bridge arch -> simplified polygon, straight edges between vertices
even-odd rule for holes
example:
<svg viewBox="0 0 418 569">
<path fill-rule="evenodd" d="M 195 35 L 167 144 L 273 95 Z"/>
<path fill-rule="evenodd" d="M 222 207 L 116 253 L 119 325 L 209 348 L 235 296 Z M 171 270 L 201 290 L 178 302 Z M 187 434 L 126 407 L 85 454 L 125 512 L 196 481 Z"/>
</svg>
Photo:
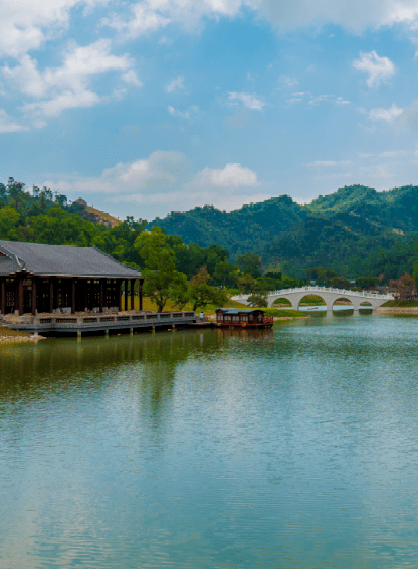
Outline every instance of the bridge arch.
<svg viewBox="0 0 418 569">
<path fill-rule="evenodd" d="M 298 311 L 303 303 L 304 305 L 304 300 L 308 297 L 315 297 L 315 301 L 311 304 L 309 305 L 315 305 L 317 302 L 316 298 L 317 299 L 323 302 L 320 304 L 316 304 L 319 306 L 327 306 L 326 300 L 319 294 L 312 294 L 308 292 L 300 298 L 297 309 Z"/>
<path fill-rule="evenodd" d="M 331 309 L 333 310 L 336 305 L 339 306 L 343 305 L 348 306 L 352 309 L 354 309 L 354 306 L 353 299 L 351 299 L 346 296 L 340 296 L 342 297 L 334 298 L 332 304 Z"/>
<path fill-rule="evenodd" d="M 373 308 L 377 308 L 383 304 L 388 300 L 392 300 L 394 296 L 372 293 L 350 291 L 331 288 L 306 286 L 301 288 L 276 291 L 269 293 L 268 298 L 268 307 L 272 307 L 275 301 L 281 299 L 286 299 L 290 302 L 293 309 L 298 310 L 301 299 L 308 295 L 315 295 L 320 297 L 326 303 L 327 310 L 331 310 L 336 300 L 342 297 L 348 299 L 351 303 L 355 311 L 358 311 L 362 305 L 366 303 Z M 242 303 L 247 304 L 248 295 L 237 295 L 231 299 Z"/>
</svg>

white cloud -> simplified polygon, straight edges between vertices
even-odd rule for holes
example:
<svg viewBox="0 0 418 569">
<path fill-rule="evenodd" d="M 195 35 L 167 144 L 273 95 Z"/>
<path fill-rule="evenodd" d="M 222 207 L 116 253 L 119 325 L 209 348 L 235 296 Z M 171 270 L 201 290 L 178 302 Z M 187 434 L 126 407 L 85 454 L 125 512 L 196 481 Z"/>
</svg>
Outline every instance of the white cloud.
<svg viewBox="0 0 418 569">
<path fill-rule="evenodd" d="M 189 109 L 185 111 L 180 111 L 169 105 L 168 110 L 169 112 L 172 116 L 177 117 L 185 118 L 187 119 L 198 112 L 199 108 L 198 106 L 193 106 Z"/>
<path fill-rule="evenodd" d="M 382 82 L 387 83 L 394 74 L 396 69 L 394 64 L 388 57 L 380 57 L 374 50 L 369 53 L 360 52 L 360 59 L 353 61 L 353 66 L 360 71 L 366 72 L 369 76 L 367 80 L 367 86 L 377 88 Z"/>
<path fill-rule="evenodd" d="M 144 84 L 139 80 L 135 71 L 134 70 L 130 70 L 123 74 L 122 75 L 122 79 L 127 83 L 136 86 L 140 87 Z"/>
<path fill-rule="evenodd" d="M 173 23 L 178 24 L 191 31 L 196 31 L 204 18 L 235 17 L 240 15 L 244 9 L 249 9 L 282 31 L 310 26 L 321 26 L 331 23 L 336 24 L 355 32 L 359 32 L 367 28 L 375 28 L 401 23 L 412 26 L 416 25 L 418 14 L 418 0 L 352 0 L 348 9 L 346 0 L 294 0 L 290 2 L 271 0 L 142 0 L 132 3 L 115 3 L 120 11 L 102 18 L 101 23 L 114 28 L 123 36 L 134 37 L 160 30 Z M 33 0 L 4 0 L 0 5 L 0 33 L 1 37 L 0 54 L 19 58 L 30 51 L 41 48 L 48 39 L 55 38 L 70 27 L 71 12 L 74 8 L 83 7 L 91 12 L 96 5 L 111 5 L 110 0 L 44 0 L 37 2 Z"/>
<path fill-rule="evenodd" d="M 224 168 L 216 169 L 206 168 L 194 174 L 190 160 L 181 152 L 156 151 L 147 158 L 130 163 L 120 163 L 112 168 L 104 170 L 100 177 L 78 178 L 67 180 L 44 182 L 51 187 L 58 187 L 71 198 L 93 194 L 108 195 L 107 201 L 118 202 L 132 202 L 148 208 L 139 212 L 137 216 L 166 214 L 171 210 L 184 210 L 204 204 L 214 204 L 225 209 L 234 209 L 252 201 L 261 201 L 271 196 L 261 192 L 253 193 L 260 186 L 256 173 L 237 163 L 226 164 Z"/>
<path fill-rule="evenodd" d="M 88 90 L 83 90 L 79 92 L 65 91 L 58 96 L 50 100 L 32 103 L 23 105 L 21 109 L 27 114 L 42 115 L 49 117 L 56 117 L 60 115 L 62 111 L 77 108 L 87 108 L 98 104 L 101 100 L 97 94 Z"/>
<path fill-rule="evenodd" d="M 65 50 L 62 67 L 49 67 L 42 71 L 38 70 L 36 61 L 27 55 L 22 56 L 19 64 L 12 68 L 6 65 L 1 69 L 5 79 L 24 93 L 35 99 L 45 99 L 38 102 L 24 104 L 22 108 L 26 113 L 37 115 L 58 116 L 64 109 L 87 107 L 97 104 L 106 98 L 91 90 L 90 85 L 93 78 L 98 75 L 113 72 L 121 73 L 121 79 L 126 83 L 138 86 L 142 85 L 133 69 L 134 61 L 128 54 L 120 56 L 111 53 L 112 46 L 110 40 L 102 39 L 86 46 L 79 46 L 72 42 Z M 118 97 L 125 92 L 119 88 L 115 88 L 113 96 Z"/>
<path fill-rule="evenodd" d="M 6 112 L 6 111 L 0 108 L 0 133 L 9 133 L 26 131 L 29 130 L 27 126 L 20 125 L 13 120 Z"/>
<path fill-rule="evenodd" d="M 256 173 L 244 167 L 237 163 L 231 163 L 226 165 L 224 169 L 212 169 L 206 168 L 200 172 L 190 184 L 196 187 L 211 187 L 236 188 L 240 186 L 253 186 L 257 185 L 257 177 Z"/>
<path fill-rule="evenodd" d="M 347 0 L 323 0 L 319 2 L 315 0 L 295 0 L 289 2 L 274 0 L 260 0 L 256 2 L 260 15 L 274 24 L 281 31 L 310 26 L 321 26 L 331 23 L 339 25 L 357 34 L 367 28 L 377 28 L 398 23 L 412 24 L 416 21 L 418 14 L 418 0 L 352 0 L 348 6 Z"/>
<path fill-rule="evenodd" d="M 399 108 L 393 103 L 392 107 L 388 109 L 382 108 L 375 108 L 370 110 L 368 114 L 369 118 L 374 121 L 385 120 L 383 121 L 392 122 L 404 112 L 403 108 Z"/>
<path fill-rule="evenodd" d="M 350 103 L 350 101 L 346 100 L 345 101 L 342 97 L 338 97 L 335 102 L 336 104 L 342 106 L 351 104 Z"/>
<path fill-rule="evenodd" d="M 279 81 L 289 87 L 290 87 L 294 86 L 298 84 L 298 81 L 294 78 L 283 75 L 282 74 L 279 78 Z"/>
<path fill-rule="evenodd" d="M 178 76 L 178 77 L 165 86 L 165 90 L 170 93 L 171 93 L 184 89 L 184 76 Z"/>
<path fill-rule="evenodd" d="M 228 102 L 233 105 L 236 105 L 235 101 L 239 101 L 247 108 L 253 110 L 262 110 L 266 103 L 260 98 L 254 94 L 252 95 L 248 93 L 242 92 L 228 92 Z"/>
<path fill-rule="evenodd" d="M 322 102 L 326 101 L 330 101 L 329 100 L 331 96 L 329 95 L 322 95 L 312 99 L 309 101 L 309 105 L 313 105 L 315 106 Z"/>
<path fill-rule="evenodd" d="M 312 26 L 319 27 L 333 23 L 358 34 L 367 28 L 376 28 L 402 23 L 412 26 L 416 23 L 418 12 L 418 0 L 352 0 L 348 9 L 346 0 L 294 0 L 290 2 L 274 0 L 198 0 L 142 0 L 127 6 L 127 13 L 104 19 L 103 23 L 113 27 L 126 36 L 134 37 L 156 31 L 176 22 L 192 32 L 196 31 L 204 18 L 238 17 L 245 8 L 252 10 L 261 18 L 268 21 L 281 32 Z"/>
<path fill-rule="evenodd" d="M 0 55 L 18 58 L 32 50 L 40 48 L 46 40 L 53 38 L 69 27 L 71 9 L 78 5 L 87 8 L 92 8 L 98 4 L 106 4 L 109 0 L 43 0 L 38 2 L 31 0 L 5 0 L 0 3 L 0 36 L 2 40 L 0 44 Z"/>
</svg>

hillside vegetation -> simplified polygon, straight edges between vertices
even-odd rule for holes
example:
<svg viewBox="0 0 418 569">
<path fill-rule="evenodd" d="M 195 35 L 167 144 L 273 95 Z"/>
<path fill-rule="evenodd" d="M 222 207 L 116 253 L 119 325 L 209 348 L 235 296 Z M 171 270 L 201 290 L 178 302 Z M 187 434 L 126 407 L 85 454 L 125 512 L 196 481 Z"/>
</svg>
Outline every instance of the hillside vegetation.
<svg viewBox="0 0 418 569">
<path fill-rule="evenodd" d="M 179 235 L 185 243 L 197 243 L 204 247 L 214 241 L 228 249 L 233 259 L 244 253 L 255 253 L 260 255 L 264 265 L 280 262 L 288 274 L 295 277 L 302 276 L 304 268 L 318 266 L 328 266 L 339 273 L 354 276 L 364 273 L 367 266 L 366 258 L 373 253 L 381 256 L 382 251 L 388 251 L 399 246 L 406 248 L 406 256 L 417 254 L 415 240 L 410 247 L 411 240 L 418 231 L 418 186 L 406 186 L 383 192 L 361 185 L 343 187 L 331 195 L 321 196 L 304 206 L 299 205 L 286 195 L 272 198 L 263 202 L 246 205 L 242 208 L 228 213 L 208 206 L 181 213 L 174 212 L 162 219 L 157 218 L 149 226 L 159 225 L 169 233 Z M 375 257 L 373 262 L 374 270 L 378 270 Z M 388 260 L 383 263 L 389 266 L 392 261 Z"/>
<path fill-rule="evenodd" d="M 162 219 L 158 218 L 151 222 L 130 217 L 123 221 L 103 212 L 89 208 L 82 198 L 68 205 L 66 196 L 35 186 L 29 192 L 22 183 L 9 178 L 7 185 L 0 184 L 0 239 L 83 246 L 95 246 L 119 260 L 140 268 L 145 268 L 144 260 L 135 245 L 138 236 L 146 230 L 159 225 L 169 237 L 168 243 L 175 253 L 176 269 L 186 274 L 189 279 L 204 265 L 212 277 L 212 284 L 235 286 L 239 275 L 236 271 L 237 265 L 242 274 L 252 274 L 238 260 L 249 255 L 260 259 L 262 271 L 274 266 L 282 274 L 297 279 L 307 278 L 307 270 L 317 267 L 329 267 L 337 274 L 352 278 L 384 275 L 384 283 L 412 271 L 412 266 L 418 256 L 418 186 L 406 186 L 383 192 L 361 185 L 347 186 L 330 195 L 321 196 L 302 207 L 285 194 L 262 202 L 246 205 L 240 209 L 228 213 L 209 206 L 184 212 L 174 212 Z M 235 278 L 228 277 L 235 271 Z"/>
</svg>

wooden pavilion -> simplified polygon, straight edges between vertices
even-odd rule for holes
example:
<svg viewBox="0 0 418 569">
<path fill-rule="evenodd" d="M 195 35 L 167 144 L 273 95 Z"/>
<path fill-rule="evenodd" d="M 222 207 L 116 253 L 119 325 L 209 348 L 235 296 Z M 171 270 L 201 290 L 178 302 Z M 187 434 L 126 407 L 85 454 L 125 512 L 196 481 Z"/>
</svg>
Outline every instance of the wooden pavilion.
<svg viewBox="0 0 418 569">
<path fill-rule="evenodd" d="M 117 261 L 94 247 L 80 247 L 4 241 L 0 241 L 0 315 L 15 313 L 21 315 L 25 313 L 51 313 L 55 311 L 72 313 L 85 311 L 102 312 L 106 310 L 128 310 L 130 296 L 130 309 L 134 311 L 135 284 L 139 279 L 139 310 L 143 309 L 142 287 L 144 281 L 140 272 Z M 123 282 L 126 295 L 122 294 Z"/>
</svg>

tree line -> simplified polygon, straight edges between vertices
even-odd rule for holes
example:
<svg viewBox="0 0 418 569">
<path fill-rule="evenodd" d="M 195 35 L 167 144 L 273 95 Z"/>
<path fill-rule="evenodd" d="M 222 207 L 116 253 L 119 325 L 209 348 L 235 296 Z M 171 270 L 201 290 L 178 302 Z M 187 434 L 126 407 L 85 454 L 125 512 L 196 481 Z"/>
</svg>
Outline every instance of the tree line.
<svg viewBox="0 0 418 569">
<path fill-rule="evenodd" d="M 380 283 L 388 283 L 414 271 L 413 266 L 418 256 L 418 236 L 406 241 L 397 241 L 388 249 L 382 248 L 362 257 L 350 255 L 347 250 L 348 264 L 356 266 L 355 284 L 332 268 L 307 263 L 299 272 L 299 277 L 291 278 L 296 273 L 276 255 L 263 263 L 258 253 L 241 253 L 231 260 L 229 251 L 225 246 L 214 243 L 204 246 L 194 243 L 184 243 L 180 236 L 167 234 L 167 230 L 145 220 L 128 217 L 121 223 L 111 228 L 94 224 L 82 218 L 76 205 L 69 204 L 65 195 L 35 186 L 29 192 L 22 183 L 9 177 L 7 184 L 0 183 L 0 239 L 79 246 L 94 246 L 124 263 L 143 271 L 146 276 L 146 294 L 156 300 L 158 308 L 162 310 L 169 299 L 180 308 L 191 302 L 194 308 L 212 304 L 222 305 L 226 298 L 219 291 L 239 292 L 252 295 L 254 304 L 263 305 L 268 291 L 304 286 L 314 280 L 319 285 L 348 289 L 368 289 Z M 275 206 L 294 211 L 290 198 L 272 200 Z M 248 206 L 244 210 L 245 215 L 250 215 L 255 209 Z M 284 226 L 288 222 L 276 220 L 273 225 Z M 287 240 L 291 239 L 293 233 L 289 232 Z M 418 269 L 413 276 L 418 278 Z"/>
</svg>

